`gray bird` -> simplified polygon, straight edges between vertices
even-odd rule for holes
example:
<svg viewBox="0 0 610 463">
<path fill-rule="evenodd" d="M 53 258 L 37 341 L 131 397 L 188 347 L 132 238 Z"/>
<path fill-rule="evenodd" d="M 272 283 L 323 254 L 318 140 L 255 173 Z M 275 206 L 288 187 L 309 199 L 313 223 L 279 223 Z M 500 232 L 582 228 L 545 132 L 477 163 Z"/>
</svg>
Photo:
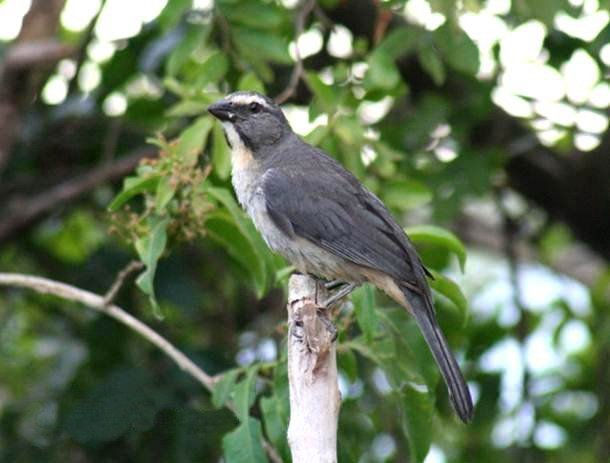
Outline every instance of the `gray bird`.
<svg viewBox="0 0 610 463">
<path fill-rule="evenodd" d="M 336 161 L 323 152 L 300 139 L 292 130 L 281 109 L 270 99 L 255 92 L 235 92 L 210 106 L 207 110 L 221 122 L 232 153 L 232 182 L 238 199 L 271 249 L 283 256 L 302 273 L 346 283 L 331 300 L 343 297 L 360 284 L 368 281 L 382 290 L 410 312 L 415 318 L 446 382 L 452 403 L 459 417 L 466 423 L 473 417 L 472 399 L 458 365 L 437 322 L 431 294 L 425 277 L 430 275 L 423 265 L 410 240 L 381 201 Z"/>
</svg>

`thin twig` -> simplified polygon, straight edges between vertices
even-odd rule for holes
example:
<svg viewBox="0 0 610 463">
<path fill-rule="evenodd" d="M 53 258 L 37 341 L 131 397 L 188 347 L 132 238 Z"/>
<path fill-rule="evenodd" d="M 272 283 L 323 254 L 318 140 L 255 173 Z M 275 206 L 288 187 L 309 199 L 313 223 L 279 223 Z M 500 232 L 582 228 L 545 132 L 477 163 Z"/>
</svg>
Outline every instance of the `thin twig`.
<svg viewBox="0 0 610 463">
<path fill-rule="evenodd" d="M 267 440 L 263 440 L 262 445 L 263 443 L 263 447 L 266 452 L 272 463 L 283 463 L 283 460 L 277 451 Z"/>
<path fill-rule="evenodd" d="M 322 25 L 324 27 L 329 30 L 334 28 L 335 27 L 335 23 L 329 18 L 317 2 L 314 6 L 313 11 L 314 14 L 318 20 Z"/>
<path fill-rule="evenodd" d="M 105 305 L 110 305 L 113 301 L 127 278 L 133 273 L 143 268 L 144 264 L 139 261 L 133 260 L 124 268 L 120 271 L 115 280 L 107 292 L 104 296 Z"/>
<path fill-rule="evenodd" d="M 517 249 L 518 239 L 521 227 L 519 221 L 511 216 L 504 203 L 502 196 L 506 191 L 501 190 L 496 193 L 496 199 L 497 205 L 503 218 L 504 244 L 504 250 L 509 268 L 509 278 L 512 289 L 512 300 L 520 315 L 516 328 L 516 335 L 521 347 L 521 360 L 523 364 L 522 393 L 522 402 L 526 405 L 531 402 L 530 391 L 530 374 L 527 364 L 527 356 L 525 350 L 525 345 L 527 337 L 529 333 L 529 320 L 527 308 L 523 298 L 523 293 L 521 283 L 519 276 L 519 259 Z M 527 463 L 531 461 L 530 455 L 524 451 L 525 447 L 518 447 L 518 454 L 522 462 Z"/>
<path fill-rule="evenodd" d="M 113 318 L 131 329 L 154 345 L 170 358 L 179 368 L 192 377 L 211 393 L 215 384 L 222 375 L 210 376 L 167 340 L 147 325 L 137 319 L 115 304 L 107 304 L 106 298 L 91 292 L 66 284 L 42 277 L 13 273 L 0 273 L 0 286 L 18 287 L 31 289 L 39 293 L 53 295 L 71 301 L 78 302 Z M 283 463 L 277 451 L 267 440 L 263 439 L 262 445 L 273 463 Z M 232 403 L 226 404 L 230 410 L 235 411 Z M 117 276 L 117 280 L 121 280 L 121 274 L 131 266 L 129 266 Z"/>
<path fill-rule="evenodd" d="M 67 94 L 72 95 L 77 90 L 78 80 L 78 76 L 87 57 L 87 49 L 95 34 L 95 30 L 99 17 L 105 6 L 106 1 L 103 1 L 94 17 L 91 20 L 83 33 L 78 46 L 78 50 L 75 57 L 76 67 L 74 77 L 70 80 Z"/>
<path fill-rule="evenodd" d="M 298 46 L 298 39 L 303 34 L 306 21 L 316 4 L 316 0 L 303 0 L 299 11 L 295 19 L 295 52 L 296 62 L 289 79 L 288 85 L 286 87 L 275 99 L 277 104 L 281 104 L 294 95 L 300 80 L 304 71 L 303 61 Z"/>
</svg>

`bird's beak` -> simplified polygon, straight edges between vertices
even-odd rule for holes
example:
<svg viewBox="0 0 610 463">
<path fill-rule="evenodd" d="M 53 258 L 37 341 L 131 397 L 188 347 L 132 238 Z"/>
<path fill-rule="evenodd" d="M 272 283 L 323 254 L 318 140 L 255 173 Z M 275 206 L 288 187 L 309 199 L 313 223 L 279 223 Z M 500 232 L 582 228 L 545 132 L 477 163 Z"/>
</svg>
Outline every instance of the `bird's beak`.
<svg viewBox="0 0 610 463">
<path fill-rule="evenodd" d="M 212 115 L 221 121 L 235 121 L 235 114 L 229 102 L 223 99 L 216 102 L 209 106 L 207 109 Z"/>
</svg>

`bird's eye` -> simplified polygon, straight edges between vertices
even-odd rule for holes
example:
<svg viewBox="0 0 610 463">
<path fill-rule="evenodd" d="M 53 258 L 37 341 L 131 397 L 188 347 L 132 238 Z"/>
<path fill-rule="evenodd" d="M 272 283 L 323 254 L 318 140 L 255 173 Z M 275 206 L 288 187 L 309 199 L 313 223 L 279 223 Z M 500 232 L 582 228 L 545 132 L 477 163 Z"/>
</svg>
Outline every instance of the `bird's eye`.
<svg viewBox="0 0 610 463">
<path fill-rule="evenodd" d="M 249 104 L 249 108 L 251 112 L 256 113 L 260 111 L 261 107 L 261 105 L 260 104 L 256 102 L 253 102 Z"/>
</svg>

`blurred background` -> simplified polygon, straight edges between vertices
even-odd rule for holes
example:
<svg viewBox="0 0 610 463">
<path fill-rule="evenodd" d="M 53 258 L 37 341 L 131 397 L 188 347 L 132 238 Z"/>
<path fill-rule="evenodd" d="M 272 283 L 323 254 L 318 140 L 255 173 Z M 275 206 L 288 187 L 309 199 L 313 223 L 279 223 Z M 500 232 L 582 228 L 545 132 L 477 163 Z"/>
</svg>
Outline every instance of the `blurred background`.
<svg viewBox="0 0 610 463">
<path fill-rule="evenodd" d="M 103 295 L 128 262 L 139 258 L 147 267 L 135 282 L 129 279 L 115 302 L 173 342 L 207 372 L 229 378 L 214 397 L 137 334 L 105 316 L 77 304 L 15 288 L 0 288 L 0 462 L 267 461 L 259 442 L 263 436 L 283 461 L 289 461 L 286 441 L 287 399 L 284 352 L 286 263 L 271 255 L 237 207 L 231 191 L 229 154 L 221 130 L 204 111 L 208 104 L 233 89 L 257 90 L 279 99 L 295 131 L 337 158 L 382 199 L 409 230 L 427 266 L 439 273 L 435 285 L 439 320 L 460 361 L 476 401 L 476 419 L 466 427 L 454 418 L 443 386 L 413 323 L 385 297 L 363 287 L 336 315 L 342 404 L 339 441 L 341 462 L 609 462 L 610 458 L 610 141 L 608 126 L 610 99 L 610 17 L 608 0 L 319 0 L 0 0 L 0 271 L 46 276 Z M 241 422 L 222 404 L 226 398 L 242 398 L 246 390 L 251 419 Z M 253 442 L 251 453 L 236 455 L 234 449 Z"/>
</svg>

